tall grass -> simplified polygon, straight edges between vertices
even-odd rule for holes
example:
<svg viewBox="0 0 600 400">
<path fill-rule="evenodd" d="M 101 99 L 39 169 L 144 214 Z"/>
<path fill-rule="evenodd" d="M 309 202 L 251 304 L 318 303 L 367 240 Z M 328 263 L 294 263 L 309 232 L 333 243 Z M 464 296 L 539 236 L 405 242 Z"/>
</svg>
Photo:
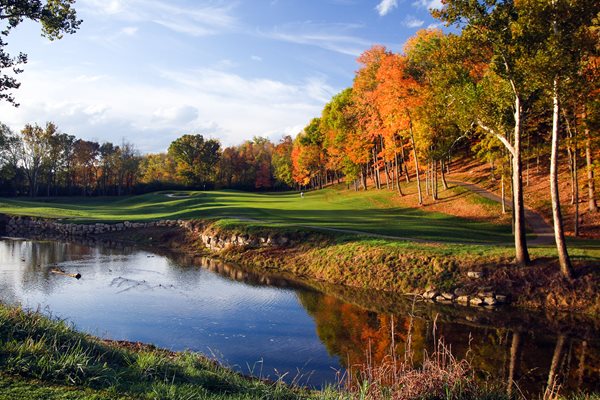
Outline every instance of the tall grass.
<svg viewBox="0 0 600 400">
<path fill-rule="evenodd" d="M 422 361 L 418 366 L 415 362 L 415 355 L 412 346 L 412 319 L 411 317 L 405 342 L 405 348 L 402 356 L 397 354 L 395 338 L 394 323 L 391 324 L 391 341 L 388 353 L 380 362 L 373 362 L 370 344 L 365 355 L 365 360 L 363 364 L 350 366 L 348 370 L 340 379 L 338 387 L 340 394 L 340 399 L 349 400 L 410 400 L 433 399 L 455 400 L 484 399 L 509 399 L 506 395 L 493 387 L 484 387 L 476 381 L 473 368 L 467 360 L 455 358 L 451 351 L 442 338 L 435 339 L 436 326 L 434 321 L 433 333 L 436 347 L 431 354 L 425 353 Z"/>
</svg>

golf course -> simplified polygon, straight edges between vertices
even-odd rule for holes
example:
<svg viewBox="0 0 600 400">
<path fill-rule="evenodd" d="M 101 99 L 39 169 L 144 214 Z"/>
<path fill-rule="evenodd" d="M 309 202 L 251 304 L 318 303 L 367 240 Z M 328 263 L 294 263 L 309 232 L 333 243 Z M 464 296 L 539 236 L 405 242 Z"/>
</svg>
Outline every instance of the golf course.
<svg viewBox="0 0 600 400">
<path fill-rule="evenodd" d="M 3 199 L 0 203 L 0 213 L 57 219 L 77 223 L 144 221 L 163 219 L 234 219 L 250 221 L 276 227 L 308 227 L 347 230 L 394 237 L 408 240 L 455 243 L 511 244 L 512 236 L 510 226 L 474 221 L 441 213 L 402 206 L 397 203 L 394 192 L 378 191 L 357 192 L 336 188 L 305 193 L 303 198 L 296 192 L 270 193 L 256 193 L 233 191 L 186 192 L 174 195 L 167 193 L 155 193 L 124 198 L 58 198 L 29 200 L 25 199 Z"/>
</svg>

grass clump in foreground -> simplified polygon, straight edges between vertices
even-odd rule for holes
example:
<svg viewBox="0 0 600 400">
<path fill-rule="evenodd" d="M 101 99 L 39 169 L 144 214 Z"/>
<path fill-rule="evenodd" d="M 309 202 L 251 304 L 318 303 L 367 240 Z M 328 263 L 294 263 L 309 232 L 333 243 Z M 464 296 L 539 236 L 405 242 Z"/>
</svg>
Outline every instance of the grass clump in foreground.
<svg viewBox="0 0 600 400">
<path fill-rule="evenodd" d="M 76 332 L 70 325 L 64 321 L 48 318 L 36 312 L 25 311 L 20 308 L 0 305 L 0 399 L 212 399 L 291 399 L 307 397 L 307 393 L 299 389 L 293 389 L 281 383 L 270 383 L 248 378 L 231 371 L 204 357 L 188 352 L 175 353 L 146 346 L 135 348 L 104 342 L 91 336 Z"/>
<path fill-rule="evenodd" d="M 434 355 L 421 368 L 414 368 L 391 357 L 385 365 L 376 367 L 366 366 L 353 379 L 350 374 L 339 385 L 319 391 L 290 387 L 280 382 L 267 382 L 242 376 L 199 355 L 187 352 L 176 353 L 144 345 L 127 345 L 104 341 L 76 331 L 65 321 L 48 318 L 38 313 L 0 304 L 0 399 L 227 399 L 319 399 L 323 400 L 390 399 L 504 399 L 505 396 L 477 385 L 468 363 Z"/>
</svg>

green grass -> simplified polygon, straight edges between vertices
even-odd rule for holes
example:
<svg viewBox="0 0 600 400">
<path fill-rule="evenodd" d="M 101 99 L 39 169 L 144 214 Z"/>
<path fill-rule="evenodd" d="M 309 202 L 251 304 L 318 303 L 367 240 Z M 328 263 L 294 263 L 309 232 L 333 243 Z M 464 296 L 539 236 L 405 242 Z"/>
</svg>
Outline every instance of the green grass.
<svg viewBox="0 0 600 400">
<path fill-rule="evenodd" d="M 40 314 L 0 304 L 0 399 L 205 399 L 293 399 L 313 396 L 309 392 L 299 389 L 293 389 L 281 383 L 270 383 L 244 377 L 201 356 L 190 352 L 174 353 L 150 347 L 134 349 L 107 344 L 91 336 L 76 332 L 67 322 L 44 317 Z"/>
<path fill-rule="evenodd" d="M 221 218 L 254 219 L 271 226 L 286 227 L 304 226 L 352 230 L 408 238 L 446 242 L 489 243 L 508 243 L 512 241 L 510 227 L 472 221 L 444 214 L 397 206 L 393 202 L 394 192 L 373 190 L 365 192 L 342 191 L 333 188 L 308 193 L 302 198 L 295 192 L 261 194 L 235 191 L 190 192 L 190 198 L 169 198 L 163 192 L 124 198 L 56 198 L 36 200 L 18 199 L 1 199 L 0 204 L 0 213 L 65 219 L 77 223 L 101 221 L 138 221 L 162 219 Z"/>
</svg>

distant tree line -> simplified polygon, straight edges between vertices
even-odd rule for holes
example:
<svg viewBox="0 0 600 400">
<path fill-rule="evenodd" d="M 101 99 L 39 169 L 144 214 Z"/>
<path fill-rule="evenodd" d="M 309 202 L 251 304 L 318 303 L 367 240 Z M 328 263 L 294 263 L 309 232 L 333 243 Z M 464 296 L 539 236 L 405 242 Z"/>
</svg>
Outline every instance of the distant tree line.
<svg viewBox="0 0 600 400">
<path fill-rule="evenodd" d="M 18 134 L 0 122 L 0 196 L 102 196 L 127 195 L 167 189 L 194 189 L 231 188 L 249 190 L 280 190 L 294 187 L 291 158 L 292 138 L 287 136 L 277 145 L 265 138 L 257 137 L 238 146 L 222 148 L 218 140 L 205 138 L 201 135 L 184 135 L 171 143 L 166 153 L 142 155 L 131 143 L 124 142 L 118 145 L 108 142 L 101 143 L 80 139 L 72 135 L 61 132 L 54 123 L 49 122 L 44 126 L 27 124 Z"/>
</svg>

